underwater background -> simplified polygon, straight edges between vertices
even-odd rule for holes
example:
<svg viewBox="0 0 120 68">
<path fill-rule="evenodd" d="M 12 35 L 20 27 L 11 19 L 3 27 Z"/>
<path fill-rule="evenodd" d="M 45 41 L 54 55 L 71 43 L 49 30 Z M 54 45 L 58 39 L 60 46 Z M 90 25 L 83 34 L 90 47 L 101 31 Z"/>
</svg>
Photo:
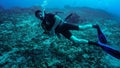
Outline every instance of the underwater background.
<svg viewBox="0 0 120 68">
<path fill-rule="evenodd" d="M 41 21 L 36 18 L 34 14 L 36 10 L 43 8 L 44 8 L 47 13 L 52 12 L 50 13 L 61 12 L 59 16 L 64 19 L 71 13 L 75 14 L 70 18 L 71 19 L 67 22 L 74 24 L 80 25 L 91 24 L 99 24 L 102 30 L 106 36 L 108 41 L 108 45 L 109 45 L 115 48 L 119 51 L 120 51 L 120 6 L 120 0 L 0 0 L 0 68 L 120 68 L 120 60 L 113 57 L 105 52 L 99 47 L 86 44 L 76 44 L 63 37 L 61 39 L 57 38 L 57 36 L 50 37 L 47 35 L 43 34 L 43 30 L 41 26 L 40 25 Z M 94 29 L 88 29 L 86 30 L 75 31 L 71 31 L 73 35 L 77 36 L 79 38 L 88 39 L 94 41 L 98 41 L 97 35 L 97 31 Z"/>
</svg>

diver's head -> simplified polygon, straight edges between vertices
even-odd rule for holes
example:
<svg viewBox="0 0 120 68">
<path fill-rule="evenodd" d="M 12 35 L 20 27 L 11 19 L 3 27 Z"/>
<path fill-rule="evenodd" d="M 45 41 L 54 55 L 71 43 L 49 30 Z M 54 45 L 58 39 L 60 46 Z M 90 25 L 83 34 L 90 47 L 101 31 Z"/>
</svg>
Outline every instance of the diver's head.
<svg viewBox="0 0 120 68">
<path fill-rule="evenodd" d="M 36 11 L 35 12 L 35 16 L 39 19 L 43 20 L 44 18 L 44 12 L 40 11 L 42 10 L 38 10 Z"/>
</svg>

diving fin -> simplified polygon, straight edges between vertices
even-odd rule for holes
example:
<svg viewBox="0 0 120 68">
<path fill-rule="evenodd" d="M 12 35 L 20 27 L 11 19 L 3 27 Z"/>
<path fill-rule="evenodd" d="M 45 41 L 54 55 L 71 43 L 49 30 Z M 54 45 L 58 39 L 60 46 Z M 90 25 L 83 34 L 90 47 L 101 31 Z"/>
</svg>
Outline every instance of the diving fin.
<svg viewBox="0 0 120 68">
<path fill-rule="evenodd" d="M 98 29 L 98 37 L 99 41 L 103 43 L 107 43 L 107 40 L 105 36 L 101 30 L 102 29 Z"/>
<path fill-rule="evenodd" d="M 98 37 L 99 41 L 105 44 L 107 43 L 107 40 L 105 36 L 101 30 L 99 26 L 100 25 L 95 24 L 97 25 L 93 25 L 93 28 L 96 28 L 98 33 Z"/>
<path fill-rule="evenodd" d="M 118 59 L 120 59 L 120 52 L 109 46 L 100 42 L 98 42 L 98 46 L 100 46 L 104 51 Z"/>
</svg>

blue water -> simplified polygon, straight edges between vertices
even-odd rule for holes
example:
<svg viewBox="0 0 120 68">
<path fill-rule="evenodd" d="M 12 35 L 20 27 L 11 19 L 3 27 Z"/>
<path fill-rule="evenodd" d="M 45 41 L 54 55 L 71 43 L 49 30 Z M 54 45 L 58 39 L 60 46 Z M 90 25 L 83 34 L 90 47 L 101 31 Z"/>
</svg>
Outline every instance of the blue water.
<svg viewBox="0 0 120 68">
<path fill-rule="evenodd" d="M 95 14 L 93 10 L 93 9 L 84 10 L 78 13 L 77 12 L 73 13 L 73 18 L 71 18 L 71 22 L 72 21 L 80 19 L 79 24 L 85 24 L 89 23 L 94 24 L 99 24 L 102 29 L 103 33 L 105 34 L 108 41 L 108 45 L 117 48 L 115 49 L 120 51 L 120 42 L 119 36 L 120 38 L 120 32 L 119 27 L 120 27 L 119 23 L 120 21 L 116 21 L 116 18 L 119 19 L 120 15 L 120 0 L 0 0 L 0 51 L 0 68 L 7 68 L 11 66 L 10 68 L 21 68 L 30 68 L 28 67 L 35 68 L 63 68 L 84 68 L 83 65 L 87 68 L 93 68 L 93 66 L 96 68 L 120 68 L 120 60 L 108 54 L 104 51 L 98 47 L 89 45 L 88 46 L 83 44 L 71 44 L 71 42 L 64 38 L 59 39 L 54 39 L 54 37 L 49 39 L 47 35 L 43 35 L 43 29 L 42 29 L 38 26 L 41 24 L 39 20 L 35 17 L 34 12 L 32 9 L 26 9 L 28 10 L 20 9 L 22 11 L 19 11 L 19 9 L 16 9 L 17 12 L 10 10 L 1 11 L 1 6 L 6 9 L 9 9 L 13 7 L 17 7 L 28 8 L 33 6 L 37 6 L 44 9 L 51 8 L 64 8 L 64 6 L 68 5 L 72 7 L 88 7 L 97 9 L 101 9 L 107 11 L 107 12 L 102 11 L 98 12 L 96 12 L 100 10 L 95 10 Z M 78 32 L 72 32 L 78 37 L 80 37 L 84 39 L 88 39 L 92 41 L 98 40 L 96 35 L 98 34 L 94 32 L 94 30 L 90 29 L 91 32 L 84 30 L 77 33 Z M 64 14 L 60 14 L 63 19 L 68 16 L 67 15 L 67 14 L 69 10 L 71 14 L 72 13 L 71 9 L 66 9 Z M 115 15 L 118 16 L 118 18 L 116 17 L 114 18 L 110 17 Z M 68 66 L 66 67 L 61 67 L 63 66 Z M 63 10 L 65 9 L 61 9 L 61 11 Z M 78 10 L 79 12 L 79 9 L 75 9 Z M 71 23 L 74 24 L 75 22 Z M 37 10 L 36 7 L 35 10 Z M 90 10 L 91 14 L 89 12 Z M 114 15 L 110 15 L 113 14 L 115 14 Z M 75 67 L 70 67 L 73 66 Z"/>
<path fill-rule="evenodd" d="M 65 6 L 66 5 L 74 6 L 77 7 L 75 6 L 86 7 L 90 7 L 99 9 L 103 9 L 107 11 L 120 17 L 120 0 L 46 0 L 47 2 L 47 3 L 46 7 L 53 8 L 61 8 Z M 9 0 L 0 0 L 0 5 L 6 8 L 17 7 L 15 6 L 24 7 L 39 6 L 44 2 L 42 1 L 46 1 L 44 0 L 11 0 L 13 1 Z"/>
</svg>

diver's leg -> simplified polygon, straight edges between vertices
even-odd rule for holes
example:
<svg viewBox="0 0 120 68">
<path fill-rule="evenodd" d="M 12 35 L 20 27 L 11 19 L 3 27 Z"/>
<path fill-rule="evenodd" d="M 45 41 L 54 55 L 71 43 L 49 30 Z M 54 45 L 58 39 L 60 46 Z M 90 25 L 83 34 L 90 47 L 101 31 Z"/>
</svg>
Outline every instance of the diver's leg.
<svg viewBox="0 0 120 68">
<path fill-rule="evenodd" d="M 98 45 L 96 44 L 98 43 L 94 42 L 84 39 L 79 39 L 73 35 L 71 33 L 69 30 L 64 30 L 66 31 L 62 31 L 61 34 L 68 39 L 74 42 L 74 43 L 83 44 L 89 44 Z"/>
<path fill-rule="evenodd" d="M 85 30 L 83 29 L 93 28 L 93 25 L 92 24 L 89 24 L 85 25 L 81 25 L 77 26 L 79 27 L 79 30 Z"/>
<path fill-rule="evenodd" d="M 91 28 L 96 28 L 98 33 L 98 37 L 99 41 L 103 43 L 107 43 L 106 37 L 105 36 L 100 28 L 98 24 L 93 25 L 91 24 L 86 24 L 88 25 L 80 26 L 79 24 L 79 29 L 81 30 Z"/>
<path fill-rule="evenodd" d="M 88 43 L 88 40 L 82 39 L 78 39 L 77 37 L 73 36 L 71 32 L 69 30 L 65 30 L 61 32 L 62 35 L 68 39 L 74 42 L 75 43 Z"/>
<path fill-rule="evenodd" d="M 93 28 L 93 25 L 92 24 L 82 25 L 77 26 L 79 25 L 77 25 L 66 23 L 64 25 L 63 23 L 63 28 L 67 30 L 84 30 L 89 28 Z"/>
<path fill-rule="evenodd" d="M 100 28 L 98 24 L 92 25 L 94 24 L 89 24 L 85 25 L 79 25 L 79 29 L 83 29 L 92 28 L 96 28 L 99 32 L 100 30 Z"/>
<path fill-rule="evenodd" d="M 95 28 L 99 31 L 97 32 L 101 31 L 99 25 L 98 24 L 92 25 L 94 24 L 88 24 L 86 25 L 79 25 L 79 29 L 82 30 L 90 28 Z"/>
<path fill-rule="evenodd" d="M 63 28 L 67 30 L 84 30 L 89 28 L 93 28 L 94 25 L 90 24 L 84 25 L 78 25 L 80 26 L 76 25 L 67 23 L 65 23 L 62 25 L 62 29 Z"/>
<path fill-rule="evenodd" d="M 79 39 L 76 37 L 72 35 L 70 38 L 70 40 L 74 42 L 74 43 L 78 43 L 87 44 L 88 42 L 88 40 L 84 39 Z"/>
<path fill-rule="evenodd" d="M 100 25 L 95 25 L 89 24 L 82 26 L 78 25 L 80 26 L 78 26 L 71 24 L 66 23 L 62 25 L 63 31 L 64 29 L 63 35 L 67 35 L 68 34 L 69 35 L 70 34 L 68 30 L 82 30 L 90 28 L 96 28 L 98 32 L 98 37 L 99 41 L 103 43 L 107 43 L 106 37 L 105 36 L 102 32 L 99 26 Z"/>
<path fill-rule="evenodd" d="M 81 44 L 86 44 L 95 45 L 99 45 L 98 42 L 95 42 L 84 39 L 79 39 L 76 37 L 72 35 L 70 38 L 70 40 L 74 42 L 74 43 Z"/>
</svg>

